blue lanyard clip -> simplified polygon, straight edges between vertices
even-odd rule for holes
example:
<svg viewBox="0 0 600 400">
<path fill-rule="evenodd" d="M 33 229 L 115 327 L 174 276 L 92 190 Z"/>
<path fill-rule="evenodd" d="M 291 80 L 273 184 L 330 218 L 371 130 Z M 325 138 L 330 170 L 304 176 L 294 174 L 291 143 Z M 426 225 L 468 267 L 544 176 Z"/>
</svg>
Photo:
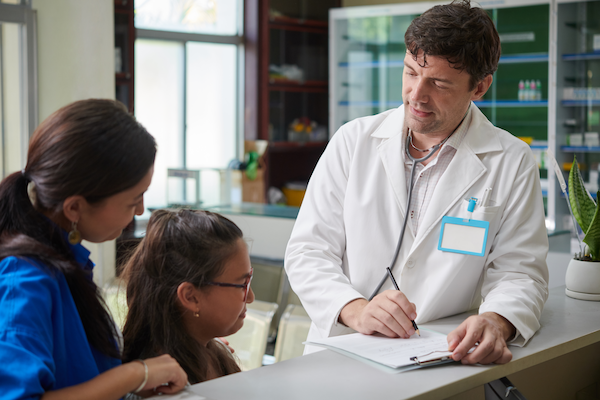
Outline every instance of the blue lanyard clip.
<svg viewBox="0 0 600 400">
<path fill-rule="evenodd" d="M 468 211 L 468 218 L 465 219 L 465 221 L 469 221 L 471 219 L 472 213 L 477 203 L 478 199 L 474 197 L 471 197 L 469 200 L 467 211 Z"/>
<path fill-rule="evenodd" d="M 468 207 L 468 212 L 472 213 L 475 207 L 478 200 L 477 198 L 473 197 L 472 196 L 469 200 Z"/>
</svg>

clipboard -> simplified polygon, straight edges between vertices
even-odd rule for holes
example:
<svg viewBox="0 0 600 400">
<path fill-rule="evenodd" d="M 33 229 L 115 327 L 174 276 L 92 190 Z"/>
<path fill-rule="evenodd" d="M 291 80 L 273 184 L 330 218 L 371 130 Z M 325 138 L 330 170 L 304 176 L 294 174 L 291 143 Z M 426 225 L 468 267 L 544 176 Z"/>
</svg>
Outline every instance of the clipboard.
<svg viewBox="0 0 600 400">
<path fill-rule="evenodd" d="M 409 359 L 414 362 L 421 367 L 442 364 L 447 362 L 451 362 L 455 361 L 451 358 L 452 352 L 446 351 L 432 351 L 431 353 L 418 356 L 414 356 Z"/>
<path fill-rule="evenodd" d="M 422 337 L 414 336 L 408 339 L 392 338 L 376 335 L 365 335 L 357 333 L 309 341 L 303 344 L 323 347 L 380 369 L 390 373 L 398 373 L 415 369 L 456 362 L 451 358 L 452 352 L 447 351 L 447 335 L 423 328 L 421 328 Z"/>
</svg>

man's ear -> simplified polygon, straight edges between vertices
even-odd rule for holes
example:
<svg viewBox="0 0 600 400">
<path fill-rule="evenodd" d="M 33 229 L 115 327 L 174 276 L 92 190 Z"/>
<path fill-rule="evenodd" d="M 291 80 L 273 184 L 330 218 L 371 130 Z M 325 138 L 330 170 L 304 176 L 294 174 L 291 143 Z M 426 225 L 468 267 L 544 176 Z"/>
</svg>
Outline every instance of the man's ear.
<svg viewBox="0 0 600 400">
<path fill-rule="evenodd" d="M 200 299 L 198 297 L 199 295 L 198 290 L 192 283 L 188 282 L 183 282 L 178 286 L 177 291 L 177 296 L 180 303 L 183 307 L 189 310 L 194 313 L 198 312 L 199 310 Z"/>
<path fill-rule="evenodd" d="M 471 100 L 474 101 L 478 100 L 485 95 L 485 94 L 491 85 L 493 81 L 493 74 L 492 76 L 491 74 L 486 76 L 483 80 L 478 83 L 473 94 L 472 95 Z"/>
<path fill-rule="evenodd" d="M 64 200 L 63 205 L 63 214 L 69 221 L 74 222 L 78 222 L 85 207 L 89 205 L 83 196 L 75 195 L 76 196 L 71 196 Z"/>
</svg>

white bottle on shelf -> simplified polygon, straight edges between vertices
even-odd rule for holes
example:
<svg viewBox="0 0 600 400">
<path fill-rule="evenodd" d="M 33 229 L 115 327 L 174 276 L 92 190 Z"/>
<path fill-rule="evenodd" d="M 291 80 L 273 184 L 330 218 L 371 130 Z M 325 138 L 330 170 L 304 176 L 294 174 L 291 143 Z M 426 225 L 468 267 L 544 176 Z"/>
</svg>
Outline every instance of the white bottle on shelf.
<svg viewBox="0 0 600 400">
<path fill-rule="evenodd" d="M 524 101 L 529 101 L 530 99 L 530 81 L 528 80 L 526 80 L 525 83 L 524 95 L 523 96 Z"/>
<path fill-rule="evenodd" d="M 542 85 L 540 80 L 537 80 L 536 83 L 536 101 L 541 101 L 542 99 Z"/>
<path fill-rule="evenodd" d="M 535 80 L 531 80 L 530 85 L 529 97 L 529 101 L 535 101 L 536 99 L 536 94 L 537 90 L 536 88 L 536 84 Z"/>
<path fill-rule="evenodd" d="M 524 101 L 525 89 L 525 84 L 523 80 L 520 80 L 518 86 L 518 101 Z"/>
</svg>

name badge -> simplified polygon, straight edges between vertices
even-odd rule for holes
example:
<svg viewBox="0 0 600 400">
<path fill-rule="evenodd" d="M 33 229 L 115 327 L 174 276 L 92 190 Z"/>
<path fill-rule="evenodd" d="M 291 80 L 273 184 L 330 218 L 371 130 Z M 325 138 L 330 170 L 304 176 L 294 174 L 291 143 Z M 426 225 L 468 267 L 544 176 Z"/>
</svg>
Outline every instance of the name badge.
<svg viewBox="0 0 600 400">
<path fill-rule="evenodd" d="M 438 245 L 438 249 L 442 251 L 471 255 L 484 257 L 485 252 L 489 226 L 489 221 L 484 221 L 445 216 L 442 219 L 442 226 Z"/>
</svg>

